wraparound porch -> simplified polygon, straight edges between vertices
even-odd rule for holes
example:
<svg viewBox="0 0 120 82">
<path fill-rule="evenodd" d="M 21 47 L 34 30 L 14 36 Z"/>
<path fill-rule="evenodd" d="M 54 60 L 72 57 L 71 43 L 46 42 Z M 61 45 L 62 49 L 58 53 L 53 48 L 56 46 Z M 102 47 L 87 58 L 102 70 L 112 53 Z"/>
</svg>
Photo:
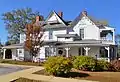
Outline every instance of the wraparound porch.
<svg viewBox="0 0 120 82">
<path fill-rule="evenodd" d="M 109 45 L 99 44 L 63 44 L 65 45 L 54 46 L 50 46 L 50 48 L 51 49 L 46 51 L 50 51 L 50 54 L 46 53 L 45 54 L 49 56 L 50 55 L 51 56 L 52 55 L 56 55 L 56 56 L 60 55 L 68 57 L 73 56 L 79 56 L 80 55 L 89 56 L 99 59 L 104 59 L 109 62 L 114 59 L 117 58 L 117 52 L 116 54 L 117 50 L 117 46 L 113 45 Z M 50 49 L 47 47 L 44 49 L 48 48 L 46 49 Z"/>
</svg>

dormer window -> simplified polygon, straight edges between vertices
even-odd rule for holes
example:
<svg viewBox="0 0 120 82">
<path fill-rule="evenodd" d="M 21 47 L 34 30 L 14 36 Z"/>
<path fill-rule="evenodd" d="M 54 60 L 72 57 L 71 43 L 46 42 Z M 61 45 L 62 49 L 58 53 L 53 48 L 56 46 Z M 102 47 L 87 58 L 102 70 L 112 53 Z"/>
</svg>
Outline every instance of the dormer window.
<svg viewBox="0 0 120 82">
<path fill-rule="evenodd" d="M 84 37 L 84 29 L 80 29 L 80 38 L 83 39 Z"/>
</svg>

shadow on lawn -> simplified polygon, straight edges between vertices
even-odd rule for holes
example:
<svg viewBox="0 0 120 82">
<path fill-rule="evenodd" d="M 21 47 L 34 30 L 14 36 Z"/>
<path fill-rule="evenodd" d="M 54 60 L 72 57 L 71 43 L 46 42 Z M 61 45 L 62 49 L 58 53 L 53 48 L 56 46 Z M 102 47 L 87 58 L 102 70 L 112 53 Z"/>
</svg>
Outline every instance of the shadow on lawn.
<svg viewBox="0 0 120 82">
<path fill-rule="evenodd" d="M 71 78 L 80 77 L 88 77 L 90 75 L 86 73 L 84 73 L 72 72 L 69 73 L 60 75 L 57 76 L 60 77 L 67 77 L 65 78 L 73 77 Z"/>
<path fill-rule="evenodd" d="M 65 74 L 57 75 L 57 77 L 62 77 L 69 78 L 72 77 L 70 78 L 83 77 L 88 77 L 90 75 L 86 73 L 73 72 L 72 72 Z M 38 71 L 32 74 L 46 75 L 48 76 L 50 75 L 46 73 L 44 69 L 39 71 Z"/>
</svg>

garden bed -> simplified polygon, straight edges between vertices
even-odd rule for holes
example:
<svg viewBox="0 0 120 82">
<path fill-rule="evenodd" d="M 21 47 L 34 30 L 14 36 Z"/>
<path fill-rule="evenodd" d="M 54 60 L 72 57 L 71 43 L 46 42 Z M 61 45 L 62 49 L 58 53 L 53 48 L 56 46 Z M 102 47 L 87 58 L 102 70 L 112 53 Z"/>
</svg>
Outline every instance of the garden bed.
<svg viewBox="0 0 120 82">
<path fill-rule="evenodd" d="M 96 72 L 82 71 L 74 69 L 72 69 L 72 71 L 70 73 L 58 76 L 57 77 L 71 78 L 73 78 L 83 80 L 90 80 L 94 81 L 107 82 L 120 82 L 120 78 L 119 75 L 120 77 L 120 72 Z M 44 68 L 43 70 L 38 71 L 33 74 L 45 75 L 49 76 L 49 74 L 45 72 Z"/>
<path fill-rule="evenodd" d="M 60 77 L 71 78 L 75 78 L 80 77 L 80 78 L 84 77 L 88 77 L 89 75 L 90 74 L 78 72 L 73 69 L 72 71 L 66 74 L 59 75 L 56 77 Z M 49 76 L 51 75 L 46 72 L 45 72 L 44 68 L 43 70 L 38 71 L 32 74 L 44 75 Z"/>
<path fill-rule="evenodd" d="M 20 78 L 18 79 L 10 82 L 46 82 L 44 81 L 34 80 L 25 78 Z"/>
</svg>

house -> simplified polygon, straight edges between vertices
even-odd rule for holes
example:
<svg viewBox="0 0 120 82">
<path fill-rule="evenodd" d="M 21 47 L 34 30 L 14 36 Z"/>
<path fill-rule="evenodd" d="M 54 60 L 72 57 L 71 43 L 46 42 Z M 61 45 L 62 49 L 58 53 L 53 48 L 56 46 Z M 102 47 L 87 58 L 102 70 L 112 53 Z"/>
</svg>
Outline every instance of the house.
<svg viewBox="0 0 120 82">
<path fill-rule="evenodd" d="M 39 17 L 36 17 L 36 24 L 41 24 L 39 23 L 44 22 L 45 24 L 43 28 L 45 29 L 44 36 L 43 35 L 44 43 L 45 43 L 43 47 L 41 47 L 41 49 L 39 53 L 35 59 L 39 59 L 37 58 L 43 59 L 46 57 L 50 56 L 54 56 L 63 55 L 67 57 L 71 56 L 75 56 L 82 55 L 90 56 L 94 57 L 98 59 L 104 59 L 109 62 L 114 59 L 117 58 L 117 46 L 115 43 L 115 29 L 108 25 L 95 20 L 88 16 L 87 11 L 82 11 L 78 17 L 77 17 L 72 21 L 67 21 L 63 19 L 63 12 L 59 12 L 57 13 L 54 11 L 52 11 L 48 16 L 46 20 L 44 21 L 39 21 Z M 25 34 L 20 34 L 20 43 L 18 44 L 14 44 L 9 46 L 5 46 L 3 47 L 4 53 L 3 59 L 10 58 L 14 60 L 22 60 L 31 58 L 31 55 L 30 57 L 29 52 L 25 51 L 24 48 Z M 7 49 L 10 53 L 11 50 L 11 53 L 10 54 L 6 54 Z"/>
</svg>

